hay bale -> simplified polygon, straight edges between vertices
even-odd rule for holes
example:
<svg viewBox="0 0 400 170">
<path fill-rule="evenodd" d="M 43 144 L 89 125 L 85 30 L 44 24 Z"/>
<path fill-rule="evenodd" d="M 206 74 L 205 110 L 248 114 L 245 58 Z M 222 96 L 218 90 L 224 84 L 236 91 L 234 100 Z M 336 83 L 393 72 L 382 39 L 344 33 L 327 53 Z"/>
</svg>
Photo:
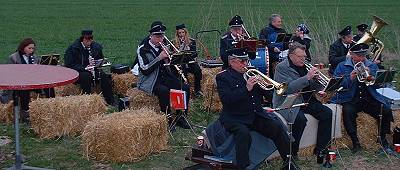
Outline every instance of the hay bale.
<svg viewBox="0 0 400 170">
<path fill-rule="evenodd" d="M 1 104 L 0 102 L 0 123 L 4 123 L 7 124 L 13 123 L 14 119 L 13 112 L 13 103 L 12 101 L 5 104 Z"/>
<path fill-rule="evenodd" d="M 219 68 L 203 68 L 203 69 L 202 90 L 204 95 L 203 100 L 202 109 L 213 112 L 220 112 L 222 108 L 222 104 L 218 95 L 217 89 L 216 86 L 216 81 L 215 79 L 216 75 L 222 70 Z"/>
<path fill-rule="evenodd" d="M 137 82 L 137 76 L 136 76 L 129 72 L 130 73 L 120 74 L 112 74 L 113 88 L 113 92 L 118 95 L 125 96 L 129 88 L 130 89 L 132 85 L 132 84 Z"/>
<path fill-rule="evenodd" d="M 134 89 L 129 89 L 126 93 L 130 100 L 129 101 L 130 103 L 129 108 L 135 110 L 145 107 L 148 108 L 155 110 L 157 112 L 161 111 L 160 110 L 158 99 L 156 96 L 154 96 L 147 94 L 147 93 L 136 88 L 132 88 Z"/>
<path fill-rule="evenodd" d="M 313 155 L 314 149 L 316 146 L 317 145 L 313 145 L 300 149 L 299 150 L 298 155 L 302 157 L 314 156 Z"/>
<path fill-rule="evenodd" d="M 376 144 L 377 138 L 377 128 L 378 130 L 377 122 L 374 118 L 365 113 L 361 112 L 362 113 L 358 113 L 357 122 L 357 129 L 358 137 L 360 141 L 361 145 L 364 149 L 373 151 L 379 148 L 379 146 L 377 142 Z M 337 142 L 339 148 L 352 148 L 352 143 L 350 138 L 347 134 L 343 124 L 342 122 L 342 126 L 343 132 L 342 130 L 343 137 L 338 139 Z"/>
<path fill-rule="evenodd" d="M 195 88 L 194 84 L 195 86 L 194 82 L 195 84 L 195 79 L 193 74 L 188 74 L 187 78 L 186 76 L 187 80 L 187 81 L 190 87 L 190 98 L 194 98 L 195 93 L 194 89 L 195 91 L 194 86 Z"/>
<path fill-rule="evenodd" d="M 62 96 L 60 97 L 67 96 L 78 95 L 83 94 L 81 89 L 79 85 L 71 84 L 67 84 L 67 85 L 55 87 L 55 95 L 58 96 Z"/>
<path fill-rule="evenodd" d="M 57 136 L 72 136 L 80 134 L 87 122 L 106 112 L 107 108 L 103 99 L 101 95 L 96 94 L 92 95 L 86 95 L 72 96 L 41 99 L 36 100 L 30 103 L 30 116 L 32 129 L 38 134 L 40 138 L 53 138 Z"/>
<path fill-rule="evenodd" d="M 154 110 L 147 108 L 142 108 L 138 110 L 132 110 L 128 109 L 121 112 L 114 113 L 100 117 L 89 122 L 87 124 L 82 135 L 82 143 L 83 153 L 86 158 L 100 161 L 123 162 L 135 162 L 145 158 L 152 153 L 158 153 L 167 149 L 167 123 L 165 115 L 157 114 Z"/>
</svg>

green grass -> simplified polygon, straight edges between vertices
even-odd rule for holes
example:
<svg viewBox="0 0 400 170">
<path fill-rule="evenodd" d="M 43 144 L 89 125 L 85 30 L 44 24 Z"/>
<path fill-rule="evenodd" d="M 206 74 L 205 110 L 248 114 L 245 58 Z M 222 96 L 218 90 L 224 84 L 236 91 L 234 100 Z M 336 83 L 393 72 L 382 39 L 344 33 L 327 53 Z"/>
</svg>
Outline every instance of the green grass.
<svg viewBox="0 0 400 170">
<path fill-rule="evenodd" d="M 91 0 L 84 1 L 72 0 L 0 0 L 0 63 L 5 63 L 8 56 L 15 51 L 20 41 L 26 37 L 32 37 L 37 43 L 37 49 L 36 54 L 58 53 L 63 54 L 68 45 L 78 38 L 82 29 L 89 28 L 94 30 L 95 40 L 101 43 L 104 47 L 104 52 L 107 57 L 114 58 L 113 63 L 132 63 L 138 43 L 148 34 L 149 25 L 155 20 L 162 20 L 167 27 L 167 35 L 171 40 L 177 23 L 185 23 L 193 37 L 197 31 L 209 29 L 227 30 L 227 23 L 233 15 L 237 14 L 243 17 L 246 27 L 252 36 L 256 36 L 261 28 L 266 25 L 266 18 L 273 13 L 278 13 L 282 15 L 284 24 L 288 32 L 292 32 L 297 24 L 304 22 L 310 26 L 314 44 L 311 51 L 318 61 L 326 62 L 328 45 L 336 38 L 336 33 L 347 25 L 355 26 L 363 22 L 371 25 L 372 19 L 371 15 L 378 15 L 391 25 L 385 27 L 378 33 L 378 37 L 385 43 L 385 51 L 393 56 L 390 61 L 398 60 L 400 53 L 400 0 L 366 0 L 340 1 L 304 0 L 300 1 L 288 0 L 251 0 L 247 1 L 239 0 L 223 0 L 219 1 L 207 0 L 200 1 L 174 0 L 165 1 L 147 0 L 109 0 L 105 1 Z M 82 154 L 79 137 L 65 137 L 55 140 L 40 140 L 28 127 L 22 126 L 22 153 L 27 157 L 28 165 L 58 169 L 180 169 L 193 163 L 184 160 L 184 156 L 195 141 L 195 136 L 188 131 L 178 128 L 174 136 L 175 140 L 169 140 L 169 149 L 165 152 L 151 156 L 144 160 L 134 163 L 119 164 L 113 163 L 106 163 L 102 164 L 95 161 L 85 159 Z M 340 150 L 344 157 L 345 167 L 374 169 L 381 168 L 389 168 L 393 165 L 383 156 L 378 156 L 374 153 L 365 151 L 358 155 L 353 155 L 347 150 Z M 218 117 L 217 113 L 208 113 L 200 109 L 200 101 L 195 101 L 191 111 L 191 120 L 196 124 L 205 126 Z M 14 148 L 13 143 L 0 148 L 0 169 L 13 165 L 13 157 L 8 155 L 12 154 Z M 217 55 L 219 44 L 219 36 L 215 34 L 205 34 L 199 38 L 211 52 L 213 56 Z M 314 157 L 305 157 L 299 163 L 303 169 L 321 169 L 318 165 L 314 163 Z M 13 138 L 13 129 L 11 125 L 0 124 L 0 136 L 9 136 Z M 273 161 L 270 165 L 263 165 L 262 169 L 276 169 L 280 167 L 279 161 Z M 400 62 L 386 62 L 386 66 L 400 67 Z M 343 169 L 342 164 L 338 162 L 335 169 Z M 394 159 L 398 166 L 399 160 Z M 196 129 L 197 133 L 202 129 Z"/>
</svg>

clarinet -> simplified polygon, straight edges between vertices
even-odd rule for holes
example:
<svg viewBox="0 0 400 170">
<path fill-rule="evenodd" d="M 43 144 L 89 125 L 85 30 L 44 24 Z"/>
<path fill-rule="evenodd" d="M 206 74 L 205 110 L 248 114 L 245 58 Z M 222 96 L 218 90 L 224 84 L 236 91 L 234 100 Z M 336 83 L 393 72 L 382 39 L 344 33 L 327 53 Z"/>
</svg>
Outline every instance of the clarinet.
<svg viewBox="0 0 400 170">
<path fill-rule="evenodd" d="M 91 73 L 93 78 L 93 85 L 95 85 L 96 76 L 95 71 L 94 58 L 92 57 L 91 48 L 89 48 L 91 47 L 87 48 L 89 53 L 88 60 L 89 60 L 89 64 L 87 68 Z"/>
</svg>

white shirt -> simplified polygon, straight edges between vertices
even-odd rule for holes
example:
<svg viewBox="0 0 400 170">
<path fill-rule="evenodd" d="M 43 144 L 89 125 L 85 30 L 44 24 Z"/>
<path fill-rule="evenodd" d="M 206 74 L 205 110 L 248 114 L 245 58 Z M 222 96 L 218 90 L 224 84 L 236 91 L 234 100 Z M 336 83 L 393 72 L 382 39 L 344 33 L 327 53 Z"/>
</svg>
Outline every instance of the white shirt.
<svg viewBox="0 0 400 170">
<path fill-rule="evenodd" d="M 158 49 L 149 39 L 149 43 L 152 47 L 154 49 L 158 52 L 159 51 L 159 47 Z"/>
<path fill-rule="evenodd" d="M 23 55 L 23 57 L 26 63 L 29 64 L 29 57 L 25 55 Z"/>
<path fill-rule="evenodd" d="M 342 42 L 342 44 L 345 46 L 343 47 L 350 48 L 350 44 L 347 44 Z"/>
</svg>

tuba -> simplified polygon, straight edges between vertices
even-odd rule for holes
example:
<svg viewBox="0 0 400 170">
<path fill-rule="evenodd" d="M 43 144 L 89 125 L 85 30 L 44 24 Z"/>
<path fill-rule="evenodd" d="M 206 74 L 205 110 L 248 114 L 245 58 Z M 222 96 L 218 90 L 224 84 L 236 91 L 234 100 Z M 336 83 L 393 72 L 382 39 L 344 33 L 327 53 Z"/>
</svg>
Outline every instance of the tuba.
<svg viewBox="0 0 400 170">
<path fill-rule="evenodd" d="M 357 74 L 357 78 L 359 82 L 363 82 L 368 86 L 373 85 L 375 83 L 375 79 L 372 75 L 371 76 L 366 68 L 366 67 L 362 61 L 360 61 L 354 65 L 354 70 L 355 70 Z"/>
<path fill-rule="evenodd" d="M 287 89 L 287 84 L 285 83 L 279 83 L 270 78 L 262 73 L 256 69 L 250 69 L 246 68 L 247 70 L 243 75 L 244 79 L 247 81 L 249 77 L 256 76 L 257 78 L 257 83 L 262 89 L 266 90 L 270 90 L 275 89 L 277 94 L 280 95 L 282 95 Z"/>
<path fill-rule="evenodd" d="M 358 44 L 363 43 L 367 44 L 371 44 L 372 46 L 370 54 L 372 61 L 381 60 L 381 56 L 380 55 L 383 50 L 384 46 L 384 44 L 378 39 L 376 37 L 377 34 L 383 26 L 388 25 L 384 20 L 376 16 L 373 16 L 373 21 L 370 30 L 365 32 L 365 33 L 362 38 L 355 43 Z"/>
</svg>

